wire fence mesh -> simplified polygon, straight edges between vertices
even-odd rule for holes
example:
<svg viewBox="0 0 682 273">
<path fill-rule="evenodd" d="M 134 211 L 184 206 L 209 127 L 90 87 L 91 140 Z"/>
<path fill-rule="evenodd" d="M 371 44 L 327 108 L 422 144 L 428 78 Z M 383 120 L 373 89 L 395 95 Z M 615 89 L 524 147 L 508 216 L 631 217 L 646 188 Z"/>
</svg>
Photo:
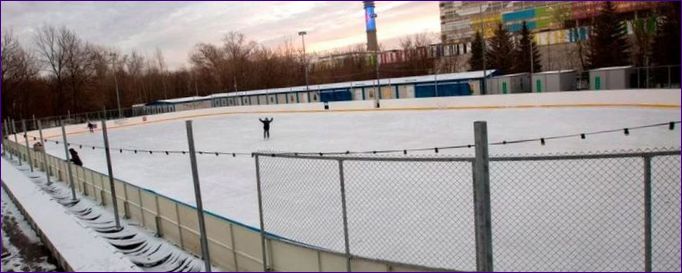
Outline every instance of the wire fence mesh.
<svg viewBox="0 0 682 273">
<path fill-rule="evenodd" d="M 493 258 L 496 271 L 645 271 L 648 262 L 654 271 L 680 271 L 680 237 L 680 152 L 635 152 L 624 154 L 607 153 L 563 156 L 491 157 L 489 166 L 493 247 Z M 296 241 L 344 253 L 343 222 L 340 179 L 344 179 L 350 254 L 367 258 L 439 268 L 461 270 L 476 270 L 472 164 L 476 158 L 422 157 L 407 156 L 399 157 L 336 157 L 260 155 L 260 171 L 264 205 L 263 210 L 265 231 Z M 652 190 L 645 190 L 648 180 Z M 647 239 L 648 228 L 651 240 Z"/>
<path fill-rule="evenodd" d="M 263 217 L 264 227 L 267 232 L 282 235 L 289 239 L 314 246 L 339 252 L 344 252 L 344 242 L 338 165 L 337 161 L 273 157 L 261 157 L 260 164 L 261 193 L 263 202 Z"/>
<path fill-rule="evenodd" d="M 470 161 L 426 161 L 422 158 L 405 158 L 404 161 L 368 161 L 364 159 L 356 159 L 344 161 L 345 180 L 347 201 L 350 251 L 352 255 L 433 267 L 475 270 L 475 252 L 473 219 L 473 197 L 471 193 L 471 184 L 472 174 Z"/>
<path fill-rule="evenodd" d="M 643 163 L 641 158 L 608 158 L 602 159 L 515 161 L 494 161 L 490 162 L 491 202 L 495 266 L 500 269 L 515 271 L 530 269 L 544 271 L 583 271 L 587 270 L 604 271 L 634 271 L 643 269 L 644 225 Z"/>
</svg>

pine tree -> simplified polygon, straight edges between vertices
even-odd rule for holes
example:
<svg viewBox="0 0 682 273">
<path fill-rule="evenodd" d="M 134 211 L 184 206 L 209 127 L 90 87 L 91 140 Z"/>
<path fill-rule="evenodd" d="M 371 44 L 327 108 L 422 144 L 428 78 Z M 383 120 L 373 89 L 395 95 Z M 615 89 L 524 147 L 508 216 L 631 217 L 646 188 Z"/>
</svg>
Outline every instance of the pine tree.
<svg viewBox="0 0 682 273">
<path fill-rule="evenodd" d="M 625 24 L 620 20 L 615 12 L 615 8 L 612 2 L 606 1 L 603 5 L 599 15 L 595 19 L 590 36 L 588 58 L 588 67 L 592 68 L 616 66 L 625 65 L 631 62 L 628 53 L 630 44 L 627 38 L 627 34 Z"/>
<path fill-rule="evenodd" d="M 660 22 L 657 25 L 651 52 L 651 64 L 656 65 L 676 65 L 680 64 L 680 2 L 676 2 L 672 3 L 667 3 L 662 6 L 664 16 Z"/>
<path fill-rule="evenodd" d="M 507 74 L 513 71 L 514 52 L 515 50 L 514 45 L 509 34 L 502 24 L 498 24 L 498 26 L 494 33 L 494 36 L 490 40 L 489 45 L 490 49 L 486 54 L 490 69 L 497 69 L 502 74 Z"/>
<path fill-rule="evenodd" d="M 540 54 L 537 46 L 533 40 L 533 37 L 529 30 L 527 26 L 526 21 L 522 21 L 522 28 L 519 34 L 520 35 L 519 44 L 516 51 L 514 62 L 514 73 L 519 73 L 526 72 L 531 73 L 531 55 L 532 53 L 533 72 L 538 72 L 543 70 L 540 63 Z"/>
<path fill-rule="evenodd" d="M 481 33 L 477 31 L 471 45 L 471 56 L 469 60 L 470 71 L 478 71 L 483 70 L 483 56 L 484 52 L 483 47 L 484 47 L 483 43 L 484 43 Z"/>
</svg>

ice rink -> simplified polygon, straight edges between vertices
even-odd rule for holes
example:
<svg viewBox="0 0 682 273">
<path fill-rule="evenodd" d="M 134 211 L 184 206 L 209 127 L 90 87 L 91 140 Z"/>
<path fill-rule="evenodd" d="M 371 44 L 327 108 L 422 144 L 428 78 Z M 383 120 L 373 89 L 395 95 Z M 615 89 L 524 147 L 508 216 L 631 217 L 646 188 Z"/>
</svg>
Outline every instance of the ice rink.
<svg viewBox="0 0 682 273">
<path fill-rule="evenodd" d="M 679 120 L 680 109 L 634 108 L 609 108 L 581 107 L 577 108 L 532 108 L 510 109 L 378 111 L 295 113 L 251 114 L 230 114 L 194 119 L 194 138 L 197 151 L 237 152 L 276 151 L 301 152 L 354 151 L 421 148 L 467 144 L 473 144 L 473 122 L 479 120 L 487 121 L 489 142 L 554 136 L 637 126 Z M 197 156 L 205 210 L 258 228 L 258 211 L 255 163 L 252 157 L 206 154 Z M 188 155 L 155 153 L 155 154 L 113 151 L 112 156 L 114 174 L 116 178 L 160 193 L 189 204 L 194 204 L 192 179 Z M 490 147 L 491 156 L 630 150 L 680 147 L 680 129 L 668 130 L 667 126 L 630 131 L 628 137 L 621 133 L 588 136 L 585 140 L 579 138 L 550 140 L 544 146 L 537 142 Z M 184 119 L 179 119 L 109 130 L 110 147 L 155 150 L 188 150 Z M 86 167 L 106 174 L 106 161 L 103 150 L 80 149 L 75 145 Z M 103 146 L 102 133 L 98 132 L 69 135 L 69 143 Z M 473 270 L 471 256 L 461 261 L 437 261 L 429 265 Z M 266 116 L 273 117 L 270 140 L 263 140 L 261 124 L 257 119 Z M 64 147 L 51 142 L 46 145 L 48 153 L 64 158 Z M 439 154 L 472 155 L 473 149 L 442 150 Z M 312 236 L 326 236 L 323 226 L 309 226 Z M 501 260 L 502 266 L 495 269 L 512 270 L 528 267 L 510 261 L 506 268 Z M 581 265 L 567 264 L 566 267 L 546 268 L 546 270 L 579 270 Z M 343 245 L 336 241 L 327 247 L 339 250 Z M 391 258 L 392 253 L 381 253 L 378 258 Z M 464 247 L 468 250 L 473 244 L 473 236 Z M 585 268 L 595 269 L 594 264 L 584 264 Z M 601 269 L 623 269 L 618 265 Z M 362 239 L 356 237 L 356 244 L 362 244 Z M 468 194 L 470 183 L 463 190 Z M 642 270 L 625 266 L 624 269 Z M 60 136 L 51 139 L 61 141 Z M 679 245 L 679 232 L 676 239 Z M 289 234 L 278 234 L 285 237 Z"/>
</svg>

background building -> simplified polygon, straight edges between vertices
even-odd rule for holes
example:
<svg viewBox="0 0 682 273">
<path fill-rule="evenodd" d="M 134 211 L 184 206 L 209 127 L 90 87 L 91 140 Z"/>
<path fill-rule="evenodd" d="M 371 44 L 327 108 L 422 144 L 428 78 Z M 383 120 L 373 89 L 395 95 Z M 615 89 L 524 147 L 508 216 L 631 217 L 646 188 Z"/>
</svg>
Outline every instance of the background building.
<svg viewBox="0 0 682 273">
<path fill-rule="evenodd" d="M 602 7 L 603 3 L 595 1 L 586 2 L 528 1 L 444 1 L 440 2 L 441 40 L 443 47 L 443 55 L 452 56 L 468 54 L 471 49 L 471 43 L 476 31 L 480 31 L 485 38 L 491 38 L 497 25 L 501 23 L 510 32 L 520 31 L 523 20 L 527 22 L 528 28 L 532 31 L 536 43 L 541 51 L 543 68 L 546 70 L 578 68 L 579 64 L 573 63 L 577 58 L 571 56 L 570 51 L 576 50 L 572 44 L 587 40 L 589 35 L 589 26 Z M 633 34 L 632 23 L 633 19 L 649 17 L 657 6 L 659 2 L 650 2 L 631 1 L 627 2 L 613 2 L 620 17 L 626 22 L 628 34 Z"/>
</svg>

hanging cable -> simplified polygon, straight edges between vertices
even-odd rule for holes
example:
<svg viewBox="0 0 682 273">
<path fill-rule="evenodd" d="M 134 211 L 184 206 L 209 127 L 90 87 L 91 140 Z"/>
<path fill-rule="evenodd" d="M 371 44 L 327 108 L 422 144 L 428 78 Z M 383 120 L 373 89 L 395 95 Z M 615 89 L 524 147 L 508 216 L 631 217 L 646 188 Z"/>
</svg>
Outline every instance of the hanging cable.
<svg viewBox="0 0 682 273">
<path fill-rule="evenodd" d="M 674 130 L 676 126 L 681 121 L 672 121 L 670 122 L 660 123 L 617 129 L 603 130 L 583 133 L 562 135 L 536 138 L 531 138 L 512 140 L 504 140 L 497 142 L 490 143 L 489 145 L 506 145 L 522 143 L 539 141 L 541 145 L 546 145 L 548 140 L 554 140 L 578 137 L 584 140 L 589 135 L 595 135 L 622 132 L 625 136 L 629 135 L 631 130 L 636 130 L 655 127 L 667 126 L 669 130 Z M 347 150 L 338 152 L 280 152 L 277 154 L 310 155 L 316 155 L 320 156 L 333 155 L 372 154 L 373 155 L 380 154 L 401 153 L 406 156 L 410 152 L 418 152 L 431 151 L 438 153 L 443 150 L 471 148 L 476 146 L 472 144 L 459 145 L 421 148 L 378 150 L 356 151 Z M 189 152 L 185 150 L 152 150 L 124 148 L 109 148 L 112 150 L 119 150 L 119 153 L 128 152 L 138 153 L 138 151 L 152 155 L 156 152 L 158 154 L 185 154 Z M 218 156 L 223 155 L 231 155 L 232 157 L 243 156 L 249 156 L 254 157 L 255 153 L 251 152 L 230 152 L 208 151 L 196 151 L 197 154 L 202 155 L 206 154 Z M 84 147 L 89 147 L 93 149 L 104 149 L 104 147 L 99 146 L 74 143 L 67 143 L 67 146 L 76 145 L 81 149 Z M 59 144 L 59 140 L 53 140 L 54 144 Z M 45 140 L 47 144 L 51 140 Z"/>
</svg>

